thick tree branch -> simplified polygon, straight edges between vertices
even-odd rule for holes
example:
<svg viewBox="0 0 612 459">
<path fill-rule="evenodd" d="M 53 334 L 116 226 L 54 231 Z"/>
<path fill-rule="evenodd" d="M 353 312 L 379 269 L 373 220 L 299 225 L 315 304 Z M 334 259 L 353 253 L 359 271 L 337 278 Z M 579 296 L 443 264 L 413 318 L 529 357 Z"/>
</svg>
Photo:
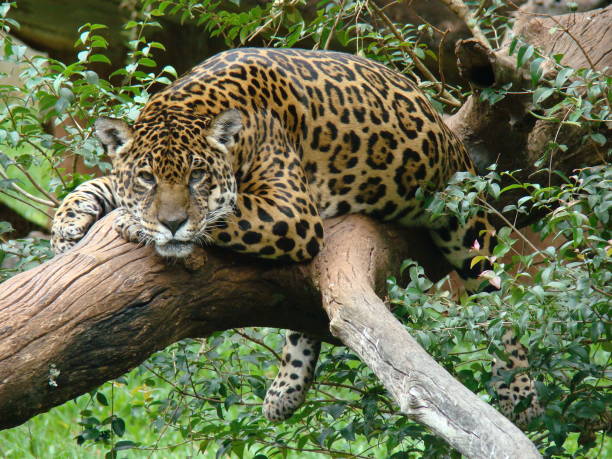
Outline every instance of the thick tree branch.
<svg viewBox="0 0 612 459">
<path fill-rule="evenodd" d="M 356 353 L 374 372 L 399 405 L 402 413 L 427 426 L 468 457 L 499 458 L 540 457 L 533 444 L 509 421 L 459 383 L 427 354 L 388 310 L 375 291 L 382 281 L 380 277 L 388 268 L 388 259 L 394 257 L 393 251 L 396 243 L 390 244 L 371 221 L 363 219 L 351 229 L 351 237 L 332 227 L 325 240 L 334 247 L 334 252 L 344 254 L 341 260 L 333 260 L 333 253 L 324 252 L 311 263 L 315 281 L 322 295 L 323 305 L 331 320 L 331 332 Z M 357 240 L 371 239 L 371 244 L 362 245 L 353 243 Z"/>
<path fill-rule="evenodd" d="M 513 424 L 457 382 L 431 359 L 389 312 L 379 297 L 384 293 L 387 274 L 394 272 L 402 259 L 409 256 L 425 263 L 430 274 L 437 278 L 449 268 L 438 264 L 431 245 L 422 233 L 379 224 L 363 216 L 355 215 L 326 221 L 326 247 L 311 264 L 279 265 L 212 248 L 200 251 L 188 261 L 189 267 L 165 264 L 151 249 L 120 241 L 111 228 L 110 215 L 94 226 L 82 243 L 69 252 L 4 283 L 0 297 L 0 427 L 10 427 L 93 388 L 141 363 L 153 352 L 183 338 L 205 336 L 216 330 L 248 326 L 267 326 L 289 328 L 332 339 L 321 302 L 332 321 L 331 333 L 359 354 L 381 380 L 406 415 L 430 427 L 453 446 L 469 457 L 538 457 L 535 448 Z"/>
</svg>

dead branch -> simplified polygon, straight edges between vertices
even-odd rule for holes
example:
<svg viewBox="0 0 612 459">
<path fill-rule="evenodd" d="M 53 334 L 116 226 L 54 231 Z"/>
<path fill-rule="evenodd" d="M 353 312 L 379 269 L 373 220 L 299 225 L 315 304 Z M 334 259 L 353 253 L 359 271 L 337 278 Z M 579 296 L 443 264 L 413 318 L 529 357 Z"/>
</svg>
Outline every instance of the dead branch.
<svg viewBox="0 0 612 459">
<path fill-rule="evenodd" d="M 3 283 L 0 300 L 0 427 L 9 428 L 122 374 L 168 344 L 187 337 L 202 337 L 218 330 L 249 326 L 267 326 L 295 329 L 331 339 L 328 326 L 331 319 L 331 334 L 355 351 L 376 374 L 408 417 L 423 423 L 468 457 L 539 457 L 534 445 L 508 420 L 461 385 L 429 356 L 386 309 L 379 296 L 385 291 L 385 279 L 408 256 L 425 263 L 430 275 L 443 274 L 448 268 L 434 263 L 441 258 L 432 256 L 431 244 L 421 233 L 379 224 L 359 214 L 326 221 L 326 247 L 312 263 L 283 265 L 254 259 L 214 248 L 202 250 L 188 261 L 188 268 L 181 265 L 167 266 L 151 249 L 124 242 L 111 229 L 112 214 L 95 225 L 85 239 L 73 250 Z"/>
</svg>

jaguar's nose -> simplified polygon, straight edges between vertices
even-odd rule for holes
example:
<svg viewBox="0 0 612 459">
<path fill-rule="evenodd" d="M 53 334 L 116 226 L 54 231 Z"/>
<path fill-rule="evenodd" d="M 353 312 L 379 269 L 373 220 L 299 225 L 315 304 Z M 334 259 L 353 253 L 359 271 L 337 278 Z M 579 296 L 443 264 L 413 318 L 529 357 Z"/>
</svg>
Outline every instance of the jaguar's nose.
<svg viewBox="0 0 612 459">
<path fill-rule="evenodd" d="M 187 221 L 187 217 L 181 216 L 179 217 L 163 219 L 160 218 L 160 223 L 170 230 L 173 236 Z"/>
</svg>

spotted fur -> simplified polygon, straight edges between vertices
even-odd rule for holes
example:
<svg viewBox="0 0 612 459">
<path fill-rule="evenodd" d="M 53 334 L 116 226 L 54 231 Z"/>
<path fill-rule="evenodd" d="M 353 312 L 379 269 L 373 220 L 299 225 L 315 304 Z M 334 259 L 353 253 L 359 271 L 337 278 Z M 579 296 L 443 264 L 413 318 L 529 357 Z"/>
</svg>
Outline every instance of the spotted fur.
<svg viewBox="0 0 612 459">
<path fill-rule="evenodd" d="M 463 145 L 447 127 L 421 91 L 409 79 L 373 61 L 343 53 L 280 49 L 238 49 L 215 55 L 149 100 L 133 127 L 114 119 L 98 119 L 95 128 L 113 163 L 113 174 L 85 183 L 67 197 L 54 218 L 52 244 L 58 253 L 73 246 L 96 220 L 116 206 L 123 210 L 114 225 L 125 239 L 153 245 L 163 257 L 187 257 L 195 244 L 206 242 L 263 258 L 300 262 L 314 258 L 323 243 L 322 219 L 358 211 L 382 220 L 429 227 L 435 242 L 472 289 L 476 289 L 482 266 L 469 266 L 474 255 L 487 254 L 494 241 L 492 227 L 483 214 L 461 227 L 455 218 L 429 222 L 416 189 L 441 190 L 455 172 L 474 170 Z M 313 378 L 319 343 L 297 332 L 288 333 L 281 368 L 266 397 L 263 410 L 270 420 L 286 419 L 300 405 Z M 519 376 L 506 385 L 498 384 L 503 410 L 510 416 L 517 401 L 533 392 L 532 382 Z M 505 344 L 512 361 L 514 352 L 526 355 L 521 345 L 511 338 Z M 469 251 L 477 239 L 482 250 Z M 526 417 L 538 412 L 536 404 Z M 496 372 L 506 367 L 499 363 Z"/>
<path fill-rule="evenodd" d="M 303 402 L 308 389 L 314 380 L 314 372 L 320 349 L 321 343 L 317 340 L 297 332 L 288 331 L 286 335 L 279 372 L 266 394 L 264 402 L 264 414 L 270 421 L 281 421 L 285 419 L 299 407 Z"/>
</svg>

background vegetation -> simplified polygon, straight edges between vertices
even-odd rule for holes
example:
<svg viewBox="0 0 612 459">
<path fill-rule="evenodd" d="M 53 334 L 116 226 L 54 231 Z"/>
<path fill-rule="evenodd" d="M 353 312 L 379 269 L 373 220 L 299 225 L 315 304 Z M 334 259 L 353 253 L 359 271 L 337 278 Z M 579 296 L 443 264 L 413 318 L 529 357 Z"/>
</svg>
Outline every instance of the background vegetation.
<svg viewBox="0 0 612 459">
<path fill-rule="evenodd" d="M 534 115 L 558 120 L 560 129 L 573 124 L 588 128 L 583 142 L 596 142 L 604 152 L 604 164 L 578 170 L 569 177 L 551 170 L 547 173 L 560 179 L 559 185 L 519 182 L 511 171 L 491 171 L 486 177 L 461 176 L 428 204 L 433 216 L 448 213 L 463 216 L 480 208 L 496 212 L 481 196 L 486 191 L 492 199 L 520 189 L 524 197 L 504 210 L 507 226 L 499 230 L 492 270 L 483 274 L 483 281 L 502 285 L 499 294 L 453 295 L 446 279 L 433 285 L 416 264 L 407 259 L 403 267 L 410 279 L 407 284 L 389 278 L 389 298 L 394 310 L 422 345 L 466 386 L 492 402 L 490 353 L 502 358 L 500 339 L 505 326 L 512 326 L 530 351 L 531 372 L 546 412 L 529 426 L 529 436 L 545 455 L 559 457 L 610 457 L 612 448 L 604 433 L 610 422 L 610 283 L 612 176 L 608 163 L 607 138 L 598 130 L 610 117 L 610 78 L 589 69 L 559 68 L 554 80 L 540 79 L 537 49 L 516 41 L 513 49 L 517 65 L 531 70 Z M 257 457 L 439 457 L 456 454 L 423 427 L 396 414 L 396 408 L 367 367 L 345 348 L 324 346 L 315 384 L 304 407 L 286 423 L 275 425 L 264 420 L 260 408 L 268 383 L 275 374 L 282 341 L 280 331 L 262 328 L 218 333 L 206 339 L 182 341 L 157 354 L 125 376 L 14 429 L 0 433 L 0 455 L 7 457 Z M 147 0 L 135 3 L 121 33 L 128 51 L 124 62 L 110 62 L 108 31 L 104 24 L 82 24 L 71 62 L 30 54 L 9 33 L 20 25 L 8 15 L 15 3 L 0 3 L 4 60 L 19 66 L 19 83 L 0 84 L 0 195 L 23 215 L 43 225 L 60 199 L 82 182 L 110 167 L 91 131 L 92 121 L 102 115 L 134 120 L 151 93 L 178 77 L 173 66 L 156 64 L 166 45 L 151 38 L 166 17 L 196 25 L 203 35 L 220 37 L 229 48 L 253 43 L 281 47 L 341 48 L 376 59 L 414 78 L 442 110 L 452 111 L 468 96 L 468 88 L 445 84 L 422 64 L 437 55 L 423 40 L 439 32 L 428 24 L 394 24 L 375 3 L 367 1 L 320 1 L 306 15 L 303 1 L 274 1 L 260 4 Z M 10 239 L 10 224 L 1 222 L 0 274 L 4 279 L 52 257 L 45 238 Z M 492 43 L 500 43 L 510 19 L 497 13 L 503 2 L 493 1 L 489 7 L 473 7 L 479 25 Z M 511 224 L 515 216 L 536 211 L 543 216 L 532 228 L 554 245 L 537 247 Z M 481 93 L 492 105 L 504 97 L 509 88 Z M 549 151 L 565 147 L 553 142 L 540 160 L 545 170 Z"/>
</svg>

